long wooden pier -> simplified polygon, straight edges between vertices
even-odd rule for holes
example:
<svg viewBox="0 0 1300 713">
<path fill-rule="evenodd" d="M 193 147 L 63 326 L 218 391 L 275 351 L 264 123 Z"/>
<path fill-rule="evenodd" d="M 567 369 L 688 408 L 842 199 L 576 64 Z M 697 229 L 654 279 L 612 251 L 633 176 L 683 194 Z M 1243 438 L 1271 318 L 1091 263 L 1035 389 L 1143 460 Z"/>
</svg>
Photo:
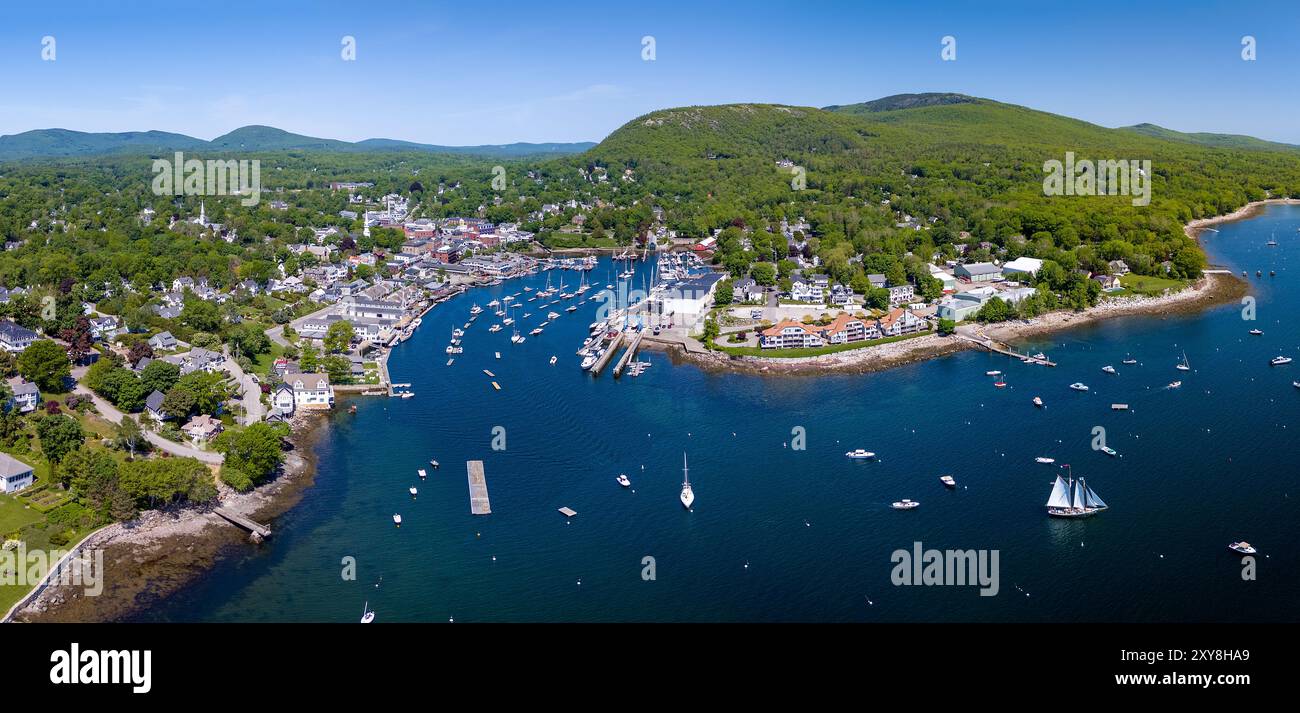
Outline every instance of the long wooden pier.
<svg viewBox="0 0 1300 713">
<path fill-rule="evenodd" d="M 607 347 L 605 352 L 589 370 L 597 376 L 612 359 L 621 343 L 623 339 L 623 332 L 619 330 Z"/>
<path fill-rule="evenodd" d="M 252 520 L 242 515 L 221 507 L 214 508 L 215 513 L 228 521 L 250 532 L 255 540 L 260 540 L 269 537 L 272 533 L 271 529 Z"/>
<path fill-rule="evenodd" d="M 634 359 L 644 334 L 644 330 L 640 330 L 632 340 L 630 345 L 625 352 L 616 365 L 612 374 L 616 377 L 620 376 L 625 367 Z"/>
<path fill-rule="evenodd" d="M 980 339 L 957 333 L 956 337 L 977 345 L 987 350 L 1007 356 L 1023 360 L 1027 360 L 1033 363 L 1053 367 L 1057 366 L 1056 363 L 1046 359 L 1039 359 L 1029 355 L 1021 354 L 989 338 Z"/>
<path fill-rule="evenodd" d="M 486 515 L 491 513 L 490 504 L 482 460 L 467 461 L 467 471 L 471 509 L 472 514 L 479 515 Z"/>
</svg>

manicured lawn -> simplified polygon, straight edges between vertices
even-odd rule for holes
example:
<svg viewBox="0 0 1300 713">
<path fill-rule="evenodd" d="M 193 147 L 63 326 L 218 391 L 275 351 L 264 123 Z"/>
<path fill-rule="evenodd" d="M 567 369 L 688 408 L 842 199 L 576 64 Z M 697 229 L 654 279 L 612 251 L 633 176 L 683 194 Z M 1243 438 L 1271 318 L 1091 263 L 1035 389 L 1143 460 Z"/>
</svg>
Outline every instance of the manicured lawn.
<svg viewBox="0 0 1300 713">
<path fill-rule="evenodd" d="M 832 345 L 821 347 L 789 349 L 763 349 L 759 347 L 735 347 L 719 345 L 714 346 L 715 350 L 735 356 L 755 356 L 777 358 L 797 358 L 817 356 L 847 351 L 901 341 L 931 334 L 931 330 L 922 332 L 866 341 Z"/>
<path fill-rule="evenodd" d="M 1174 279 L 1139 275 L 1131 273 L 1121 277 L 1120 282 L 1128 292 L 1139 294 L 1159 294 L 1167 290 L 1179 290 L 1186 286 L 1186 282 Z"/>
<path fill-rule="evenodd" d="M 35 509 L 27 507 L 27 503 L 10 494 L 0 494 L 0 537 L 8 536 L 18 531 L 23 527 L 44 520 L 44 515 Z"/>
</svg>

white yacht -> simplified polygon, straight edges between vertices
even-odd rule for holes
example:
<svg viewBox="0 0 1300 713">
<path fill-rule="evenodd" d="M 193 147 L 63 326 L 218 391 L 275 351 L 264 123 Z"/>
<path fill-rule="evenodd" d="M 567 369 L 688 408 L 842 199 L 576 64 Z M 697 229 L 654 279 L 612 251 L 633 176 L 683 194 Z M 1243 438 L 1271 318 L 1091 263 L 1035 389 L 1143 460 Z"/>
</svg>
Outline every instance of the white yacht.
<svg viewBox="0 0 1300 713">
<path fill-rule="evenodd" d="M 950 475 L 944 475 L 939 478 L 943 484 L 947 487 L 952 488 L 956 488 L 956 482 L 954 478 Z"/>
<path fill-rule="evenodd" d="M 1040 396 L 1036 396 L 1032 399 L 1032 403 L 1039 408 L 1044 408 L 1044 403 Z"/>
<path fill-rule="evenodd" d="M 1186 355 L 1184 351 L 1183 355 L 1184 359 L 1183 359 L 1182 363 L 1178 364 L 1175 368 L 1181 371 L 1190 371 L 1190 365 Z"/>
<path fill-rule="evenodd" d="M 555 320 L 561 316 L 558 312 L 550 311 L 547 315 L 547 320 Z"/>
<path fill-rule="evenodd" d="M 410 494 L 413 498 L 417 496 L 418 494 L 418 490 L 415 486 L 411 486 L 408 490 Z"/>
<path fill-rule="evenodd" d="M 501 331 L 503 328 L 501 324 L 495 324 L 490 327 L 488 331 L 493 333 Z"/>
<path fill-rule="evenodd" d="M 557 358 L 556 356 L 552 356 L 549 361 L 549 365 L 553 365 L 557 363 Z"/>
<path fill-rule="evenodd" d="M 417 474 L 420 479 L 423 480 L 427 478 L 427 473 L 425 469 L 418 469 Z"/>
<path fill-rule="evenodd" d="M 399 514 L 393 514 L 392 518 L 397 527 L 400 527 L 402 520 L 402 516 Z"/>
<path fill-rule="evenodd" d="M 541 335 L 543 332 L 543 328 L 539 327 L 530 331 L 530 335 L 535 336 Z"/>
<path fill-rule="evenodd" d="M 1117 374 L 1116 369 L 1111 365 L 1107 365 L 1102 368 L 1103 372 L 1110 374 Z"/>
<path fill-rule="evenodd" d="M 1263 331 L 1259 329 L 1251 329 L 1248 333 L 1254 336 L 1259 336 L 1263 334 Z"/>
<path fill-rule="evenodd" d="M 1055 462 L 1055 458 L 1045 457 L 1040 457 L 1042 456 L 1034 458 L 1036 462 L 1042 464 L 1051 464 Z"/>
<path fill-rule="evenodd" d="M 1107 446 L 1102 446 L 1099 450 L 1111 457 L 1115 457 L 1118 455 L 1116 450 Z"/>
<path fill-rule="evenodd" d="M 919 507 L 920 503 L 909 499 L 904 499 L 891 503 L 891 508 L 898 510 L 910 510 Z"/>
<path fill-rule="evenodd" d="M 1289 364 L 1294 360 L 1290 357 L 1283 356 L 1279 356 L 1274 358 L 1269 363 L 1274 366 Z"/>
<path fill-rule="evenodd" d="M 368 600 L 363 607 L 363 614 L 360 620 L 360 623 L 366 624 L 373 623 L 375 616 L 375 612 L 368 609 Z"/>
<path fill-rule="evenodd" d="M 1230 550 L 1245 555 L 1253 555 L 1257 553 L 1256 548 L 1245 541 L 1231 543 L 1228 547 Z"/>
<path fill-rule="evenodd" d="M 1075 480 L 1070 476 L 1063 478 L 1057 475 L 1052 491 L 1046 504 L 1048 514 L 1053 517 L 1070 518 L 1079 518 L 1092 516 L 1108 508 L 1105 502 L 1088 486 L 1083 478 Z"/>
<path fill-rule="evenodd" d="M 631 483 L 627 476 L 624 474 L 619 474 L 616 479 L 619 484 L 623 487 L 630 487 Z"/>
<path fill-rule="evenodd" d="M 1074 390 L 1085 392 L 1089 390 L 1088 386 L 1080 382 L 1076 382 L 1072 384 L 1068 387 Z"/>
<path fill-rule="evenodd" d="M 593 354 L 589 354 L 582 360 L 581 365 L 581 369 L 585 370 L 589 370 L 595 363 L 597 359 L 597 355 Z"/>
<path fill-rule="evenodd" d="M 480 314 L 483 310 L 478 304 L 474 304 L 470 310 L 470 314 L 475 315 Z"/>
<path fill-rule="evenodd" d="M 683 467 L 684 479 L 680 495 L 680 499 L 684 507 L 689 510 L 694 502 L 694 496 L 692 487 L 689 482 L 686 456 L 683 452 Z"/>
<path fill-rule="evenodd" d="M 871 459 L 875 457 L 875 453 L 860 448 L 845 453 L 846 457 L 853 459 Z"/>
</svg>

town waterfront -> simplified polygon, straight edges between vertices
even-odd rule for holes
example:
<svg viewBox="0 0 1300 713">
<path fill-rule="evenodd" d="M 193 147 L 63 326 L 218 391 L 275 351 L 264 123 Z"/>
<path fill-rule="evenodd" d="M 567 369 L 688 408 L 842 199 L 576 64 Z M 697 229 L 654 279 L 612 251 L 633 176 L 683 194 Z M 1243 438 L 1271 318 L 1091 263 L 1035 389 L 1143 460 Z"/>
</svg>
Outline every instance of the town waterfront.
<svg viewBox="0 0 1300 713">
<path fill-rule="evenodd" d="M 1061 366 L 1046 369 L 973 350 L 874 374 L 781 377 L 709 372 L 645 351 L 654 366 L 637 378 L 584 374 L 575 355 L 599 304 L 592 299 L 574 313 L 525 301 L 524 333 L 558 310 L 544 334 L 512 346 L 509 328 L 492 335 L 490 310 L 474 323 L 451 367 L 443 348 L 474 305 L 545 284 L 547 273 L 469 292 L 431 310 L 414 336 L 391 353 L 393 381 L 412 383 L 415 399 L 341 399 L 317 448 L 318 475 L 300 505 L 275 522 L 276 537 L 224 561 L 205 578 L 138 616 L 147 621 L 357 621 L 367 601 L 379 621 L 1296 621 L 1300 478 L 1294 464 L 1300 445 L 1300 365 L 1268 366 L 1274 355 L 1300 357 L 1300 333 L 1293 320 L 1300 303 L 1300 207 L 1272 206 L 1253 219 L 1221 225 L 1201 237 L 1212 261 L 1249 274 L 1258 320 L 1243 321 L 1241 304 L 1178 317 L 1125 317 L 1018 344 L 1027 354 L 1042 350 Z M 891 585 L 891 551 L 924 548 L 999 550 L 1000 586 L 997 596 L 981 597 L 977 587 Z M 1036 455 L 1071 464 L 1111 507 L 1084 521 L 1051 520 L 1043 508 L 1058 469 L 1033 462 Z M 484 460 L 493 514 L 470 515 L 465 461 Z M 1243 582 L 1241 561 L 1226 545 L 1244 538 L 1260 549 L 1256 580 Z M 692 513 L 678 503 L 683 450 L 689 455 L 696 502 Z M 843 452 L 861 447 L 880 454 L 878 463 L 848 460 Z M 606 257 L 589 276 L 598 288 L 611 279 Z M 1097 426 L 1119 458 L 1093 450 Z M 889 509 L 901 497 L 922 502 L 914 512 Z M 415 472 L 433 458 L 442 464 L 421 483 Z M 356 580 L 341 578 L 346 556 L 356 558 Z M 797 426 L 806 432 L 807 450 L 790 448 Z M 578 273 L 554 271 L 549 278 L 576 285 Z M 1007 388 L 995 388 L 987 370 L 1003 370 Z M 492 450 L 495 427 L 504 428 L 505 450 Z M 953 491 L 938 482 L 943 473 L 957 478 Z M 646 581 L 646 556 L 654 558 L 654 579 Z M 1092 387 L 1086 394 L 1067 388 L 1076 380 Z M 556 509 L 568 506 L 579 513 L 568 521 Z M 627 490 L 614 481 L 620 472 L 633 481 Z M 1185 351 L 1193 371 L 1176 371 Z"/>
</svg>

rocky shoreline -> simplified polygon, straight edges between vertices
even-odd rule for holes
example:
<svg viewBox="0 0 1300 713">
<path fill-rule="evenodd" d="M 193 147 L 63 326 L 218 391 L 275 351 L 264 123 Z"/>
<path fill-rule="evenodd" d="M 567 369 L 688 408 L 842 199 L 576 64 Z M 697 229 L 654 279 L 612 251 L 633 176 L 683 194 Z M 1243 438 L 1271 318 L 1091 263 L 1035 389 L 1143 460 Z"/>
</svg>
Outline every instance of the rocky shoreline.
<svg viewBox="0 0 1300 713">
<path fill-rule="evenodd" d="M 144 512 L 134 521 L 110 525 L 90 535 L 81 547 L 104 550 L 104 589 L 97 597 L 85 597 L 81 587 L 52 585 L 12 616 L 14 622 L 109 622 L 127 619 L 196 580 L 220 561 L 257 545 L 251 543 L 248 534 L 215 514 L 208 508 L 180 507 Z M 326 432 L 327 415 L 307 414 L 293 421 L 292 446 L 277 478 L 247 493 L 238 493 L 219 483 L 219 505 L 274 527 L 273 519 L 295 506 L 314 481 L 316 471 L 313 446 Z"/>
</svg>

